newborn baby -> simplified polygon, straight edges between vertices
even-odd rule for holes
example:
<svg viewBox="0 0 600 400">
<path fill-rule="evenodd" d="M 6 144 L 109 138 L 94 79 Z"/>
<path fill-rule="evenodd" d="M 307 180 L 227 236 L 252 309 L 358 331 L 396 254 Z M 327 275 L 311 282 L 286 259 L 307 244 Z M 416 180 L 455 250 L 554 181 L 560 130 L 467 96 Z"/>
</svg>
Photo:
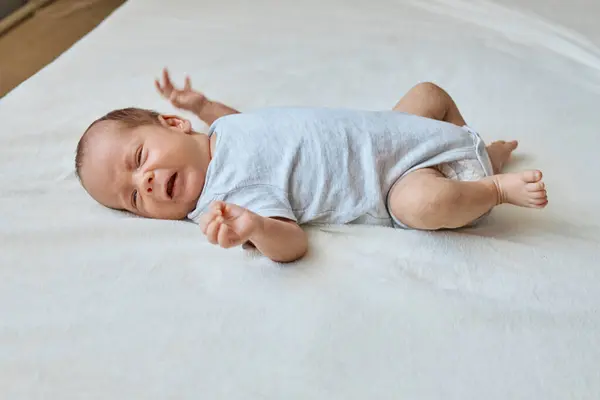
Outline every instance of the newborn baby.
<svg viewBox="0 0 600 400">
<path fill-rule="evenodd" d="M 162 81 L 155 81 L 158 91 L 178 108 L 192 112 L 211 127 L 207 134 L 194 132 L 189 121 L 180 117 L 134 108 L 113 111 L 91 124 L 77 145 L 76 170 L 84 189 L 102 205 L 150 218 L 169 219 L 191 219 L 200 225 L 209 242 L 227 248 L 246 244 L 254 246 L 264 255 L 277 262 L 289 262 L 301 258 L 307 250 L 307 238 L 301 224 L 368 224 L 427 230 L 460 228 L 476 223 L 494 207 L 505 203 L 523 207 L 542 208 L 548 204 L 541 171 L 535 170 L 505 174 L 501 171 L 518 142 L 497 141 L 486 147 L 479 135 L 467 126 L 453 100 L 444 90 L 431 83 L 421 83 L 411 89 L 391 111 L 367 111 L 319 108 L 270 108 L 244 113 L 210 100 L 193 88 L 188 77 L 183 88 L 175 88 L 166 69 Z"/>
</svg>

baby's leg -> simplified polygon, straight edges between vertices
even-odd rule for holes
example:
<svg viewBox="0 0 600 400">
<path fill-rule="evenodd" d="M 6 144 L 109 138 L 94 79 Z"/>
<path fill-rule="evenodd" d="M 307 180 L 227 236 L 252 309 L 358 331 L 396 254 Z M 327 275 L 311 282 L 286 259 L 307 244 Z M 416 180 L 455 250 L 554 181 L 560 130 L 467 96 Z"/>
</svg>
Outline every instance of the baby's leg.
<svg viewBox="0 0 600 400">
<path fill-rule="evenodd" d="M 503 203 L 532 208 L 544 208 L 547 204 L 547 197 L 540 170 L 508 174 L 499 174 L 512 152 L 519 144 L 515 141 L 506 142 L 500 141 L 491 144 L 487 148 L 496 175 L 477 181 L 464 182 L 448 179 L 435 169 L 427 168 L 415 171 L 407 175 L 392 188 L 389 199 L 390 210 L 397 219 L 406 225 L 416 229 L 433 230 L 466 226 L 488 212 L 495 206 Z M 420 83 L 411 89 L 398 103 L 393 110 L 447 122 L 460 126 L 467 125 L 452 98 L 443 89 L 432 83 Z"/>
<path fill-rule="evenodd" d="M 489 211 L 495 206 L 504 203 L 533 208 L 542 208 L 546 206 L 547 199 L 541 172 L 536 170 L 517 173 L 495 175 L 478 181 L 464 182 L 447 179 L 439 172 L 430 167 L 410 173 L 393 187 L 390 194 L 389 203 L 391 213 L 400 221 L 411 228 L 429 230 L 464 227 Z"/>
<path fill-rule="evenodd" d="M 418 84 L 408 91 L 400 100 L 393 109 L 395 111 L 403 112 L 428 118 L 448 122 L 460 126 L 464 126 L 466 124 L 455 103 L 448 93 L 438 86 L 429 82 Z"/>
<path fill-rule="evenodd" d="M 437 85 L 427 82 L 418 84 L 408 91 L 400 100 L 393 109 L 393 110 L 447 122 L 460 126 L 467 125 L 454 101 L 448 93 Z M 491 160 L 495 174 L 500 173 L 504 165 L 509 158 L 512 151 L 516 149 L 518 145 L 517 141 L 497 141 L 486 147 Z"/>
</svg>

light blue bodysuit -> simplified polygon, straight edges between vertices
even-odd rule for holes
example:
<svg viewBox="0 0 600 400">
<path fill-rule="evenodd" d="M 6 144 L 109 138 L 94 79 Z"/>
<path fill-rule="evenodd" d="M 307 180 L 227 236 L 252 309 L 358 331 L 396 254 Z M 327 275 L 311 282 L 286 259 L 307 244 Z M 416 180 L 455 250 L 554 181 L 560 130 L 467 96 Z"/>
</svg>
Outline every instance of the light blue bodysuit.
<svg viewBox="0 0 600 400">
<path fill-rule="evenodd" d="M 466 160 L 474 161 L 488 176 L 493 172 L 483 141 L 469 128 L 394 111 L 359 111 L 342 109 L 310 108 L 268 108 L 252 112 L 230 115 L 217 119 L 210 128 L 209 135 L 217 135 L 212 159 L 209 165 L 204 187 L 195 209 L 187 216 L 196 222 L 214 200 L 237 204 L 265 217 L 282 217 L 304 224 L 335 224 L 358 223 L 390 226 L 402 224 L 390 215 L 387 198 L 393 184 L 408 173 L 417 169 Z"/>
</svg>

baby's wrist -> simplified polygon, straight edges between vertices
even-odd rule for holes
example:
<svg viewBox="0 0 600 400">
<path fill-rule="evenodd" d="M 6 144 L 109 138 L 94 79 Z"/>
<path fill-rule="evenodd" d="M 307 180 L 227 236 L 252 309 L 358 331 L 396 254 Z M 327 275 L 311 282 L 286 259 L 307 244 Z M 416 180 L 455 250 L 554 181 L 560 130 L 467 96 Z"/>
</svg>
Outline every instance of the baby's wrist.
<svg viewBox="0 0 600 400">
<path fill-rule="evenodd" d="M 194 113 L 199 116 L 203 113 L 205 109 L 211 103 L 210 99 L 209 101 L 205 96 L 197 101 L 194 107 Z"/>
<path fill-rule="evenodd" d="M 254 239 L 258 239 L 263 236 L 264 232 L 264 227 L 266 218 L 252 212 L 251 211 L 252 219 L 252 226 L 254 227 L 250 235 L 250 240 Z"/>
</svg>

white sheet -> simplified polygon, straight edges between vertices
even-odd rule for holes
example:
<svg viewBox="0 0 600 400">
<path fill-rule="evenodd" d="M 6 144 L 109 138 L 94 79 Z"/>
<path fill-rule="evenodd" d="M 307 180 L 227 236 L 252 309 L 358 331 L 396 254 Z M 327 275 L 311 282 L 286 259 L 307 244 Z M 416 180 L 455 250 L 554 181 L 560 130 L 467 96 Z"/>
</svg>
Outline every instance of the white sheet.
<svg viewBox="0 0 600 400">
<path fill-rule="evenodd" d="M 314 399 L 508 399 L 597 399 L 600 392 L 600 192 L 597 179 L 600 117 L 600 3 L 588 1 L 507 0 L 361 1 L 355 0 L 255 1 L 130 0 L 102 25 L 49 66 L 0 101 L 0 397 L 6 399 L 67 398 Z M 186 72 L 210 96 L 244 110 L 270 105 L 314 105 L 388 109 L 417 81 L 432 80 L 450 90 L 468 120 L 486 139 L 517 138 L 522 144 L 512 169 L 536 167 L 544 170 L 551 203 L 544 212 L 499 207 L 485 225 L 467 231 L 435 234 L 363 227 L 310 230 L 311 253 L 297 265 L 282 267 L 238 250 L 225 251 L 207 244 L 194 224 L 136 219 L 100 208 L 80 189 L 72 171 L 74 146 L 89 121 L 113 108 L 135 105 L 173 112 L 154 92 L 152 80 L 166 64 L 180 81 Z"/>
</svg>

